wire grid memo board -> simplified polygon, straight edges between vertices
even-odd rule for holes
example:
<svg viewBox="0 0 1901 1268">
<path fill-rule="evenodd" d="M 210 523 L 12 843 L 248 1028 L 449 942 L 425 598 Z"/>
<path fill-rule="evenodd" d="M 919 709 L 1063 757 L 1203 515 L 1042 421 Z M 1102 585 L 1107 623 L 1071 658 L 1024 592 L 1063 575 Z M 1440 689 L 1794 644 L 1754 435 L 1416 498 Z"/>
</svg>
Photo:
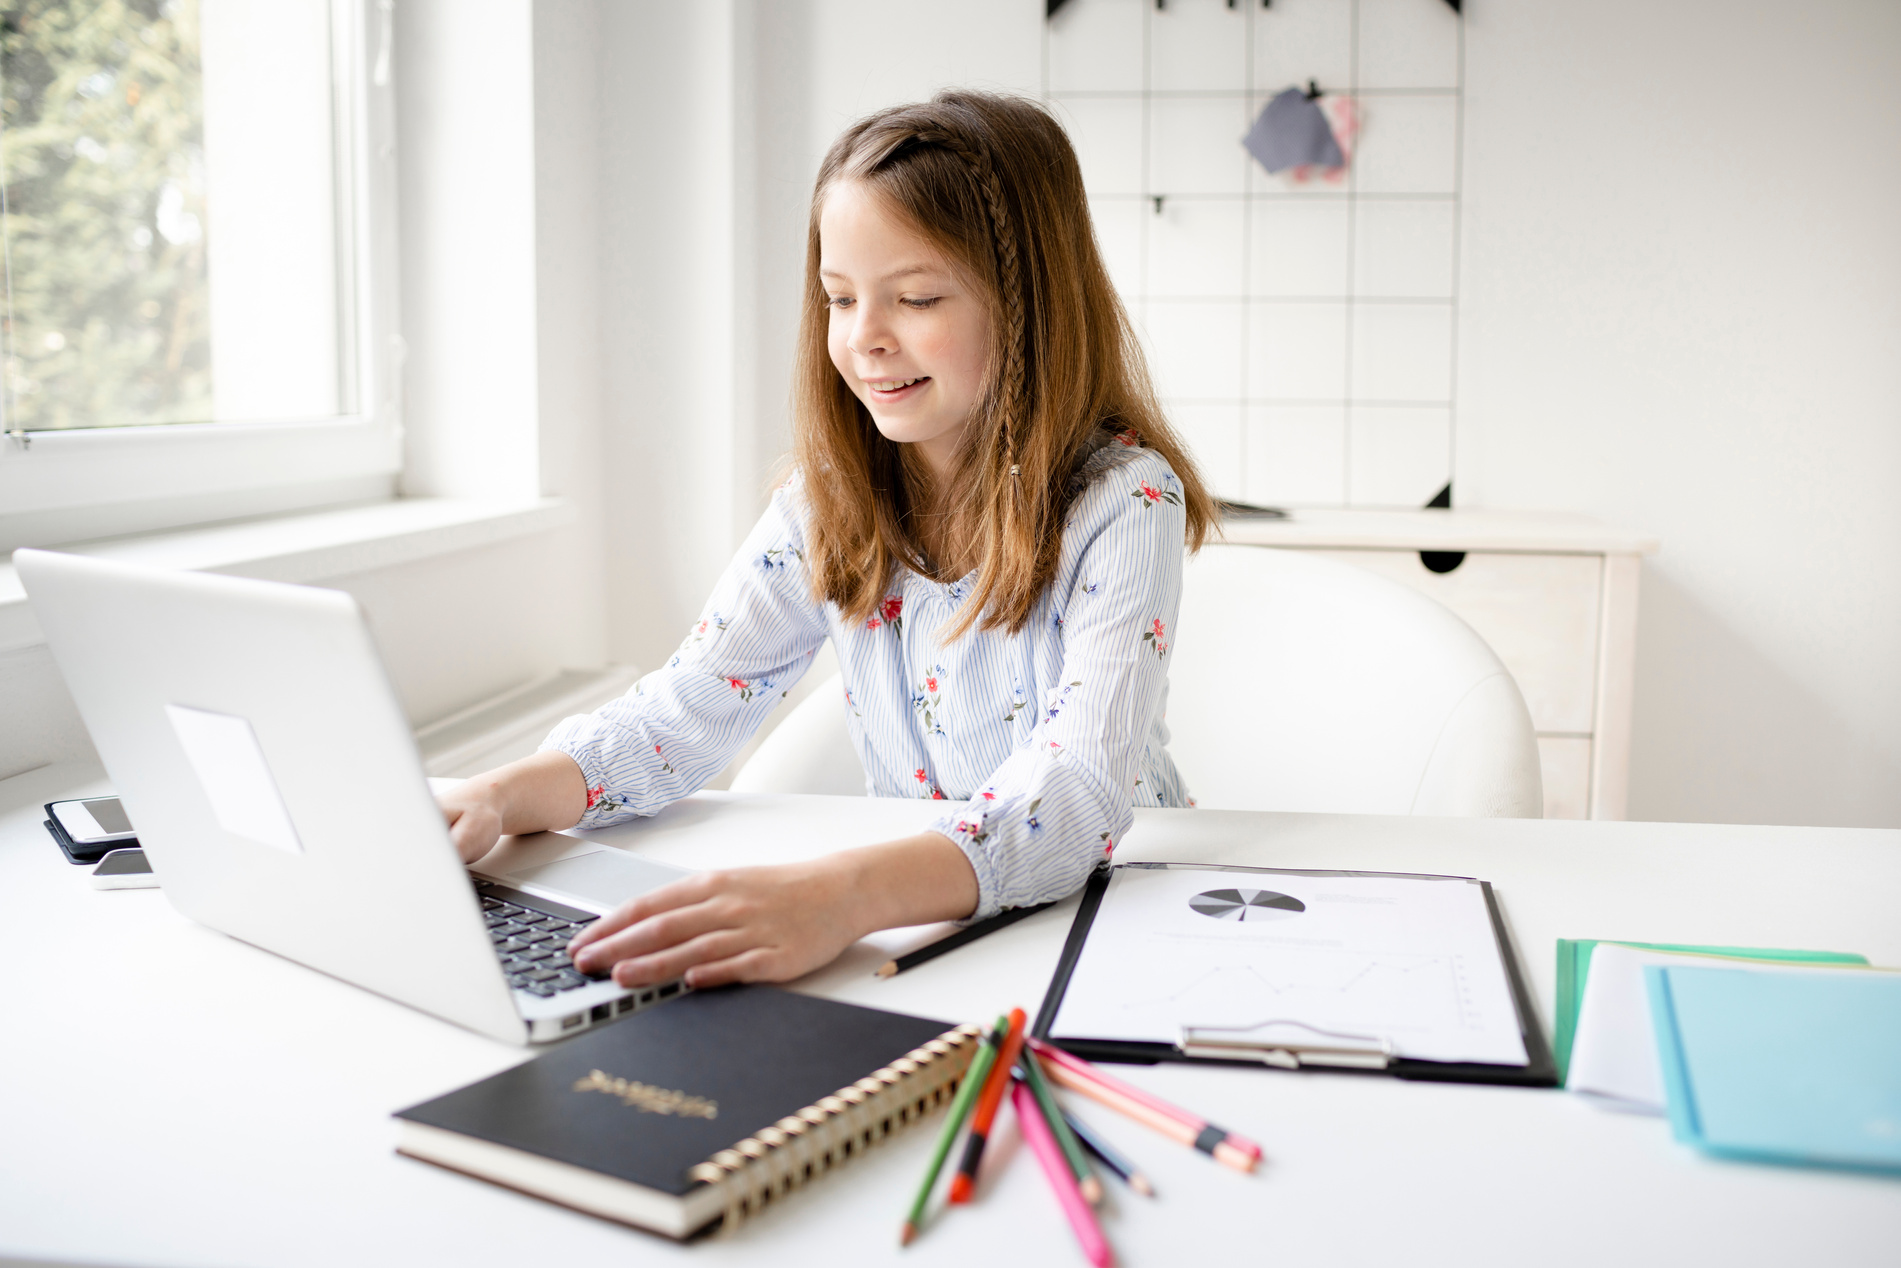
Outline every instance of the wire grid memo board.
<svg viewBox="0 0 1901 1268">
<path fill-rule="evenodd" d="M 1421 506 L 1448 482 L 1452 471 L 1463 56 L 1461 19 L 1444 0 L 1174 0 L 1067 0 L 1045 27 L 1044 92 L 1076 144 L 1108 268 L 1144 338 L 1162 401 L 1220 496 L 1283 506 Z M 1361 128 L 1346 178 L 1299 183 L 1265 172 L 1240 141 L 1272 95 L 1310 82 L 1357 102 Z"/>
</svg>

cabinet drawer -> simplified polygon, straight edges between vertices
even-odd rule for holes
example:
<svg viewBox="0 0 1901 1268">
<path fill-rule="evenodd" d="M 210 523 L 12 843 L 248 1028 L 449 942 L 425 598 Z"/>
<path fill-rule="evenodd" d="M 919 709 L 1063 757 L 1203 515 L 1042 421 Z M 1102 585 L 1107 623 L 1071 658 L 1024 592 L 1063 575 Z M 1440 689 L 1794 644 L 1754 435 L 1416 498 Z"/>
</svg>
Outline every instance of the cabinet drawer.
<svg viewBox="0 0 1901 1268">
<path fill-rule="evenodd" d="M 1540 736 L 1538 741 L 1543 789 L 1544 818 L 1582 820 L 1590 817 L 1590 769 L 1592 741 L 1586 738 Z"/>
<path fill-rule="evenodd" d="M 1603 557 L 1599 555 L 1470 553 L 1454 572 L 1439 574 L 1426 570 L 1417 553 L 1387 550 L 1315 550 L 1317 554 L 1362 567 L 1425 593 L 1456 613 L 1482 636 L 1512 673 L 1525 697 L 1536 732 L 1592 734 Z"/>
</svg>

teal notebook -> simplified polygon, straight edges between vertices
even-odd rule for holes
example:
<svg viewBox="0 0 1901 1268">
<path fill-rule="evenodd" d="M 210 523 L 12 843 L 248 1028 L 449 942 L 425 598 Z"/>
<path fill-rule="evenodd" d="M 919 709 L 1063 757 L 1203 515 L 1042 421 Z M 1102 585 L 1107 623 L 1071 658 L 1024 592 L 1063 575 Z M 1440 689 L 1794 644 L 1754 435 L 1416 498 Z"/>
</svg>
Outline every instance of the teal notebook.
<svg viewBox="0 0 1901 1268">
<path fill-rule="evenodd" d="M 1641 950 L 1693 953 L 1801 963 L 1867 965 L 1866 957 L 1856 954 L 1816 951 L 1654 943 L 1595 939 L 1559 939 L 1557 945 L 1555 1038 L 1554 1047 L 1560 1085 L 1566 1080 L 1576 1031 L 1576 1025 L 1594 949 L 1602 940 Z"/>
<path fill-rule="evenodd" d="M 1672 1125 L 1676 1138 L 1715 1155 L 1752 1161 L 1901 1172 L 1901 975 L 1755 972 L 1740 968 L 1646 967 L 1646 981 Z"/>
</svg>

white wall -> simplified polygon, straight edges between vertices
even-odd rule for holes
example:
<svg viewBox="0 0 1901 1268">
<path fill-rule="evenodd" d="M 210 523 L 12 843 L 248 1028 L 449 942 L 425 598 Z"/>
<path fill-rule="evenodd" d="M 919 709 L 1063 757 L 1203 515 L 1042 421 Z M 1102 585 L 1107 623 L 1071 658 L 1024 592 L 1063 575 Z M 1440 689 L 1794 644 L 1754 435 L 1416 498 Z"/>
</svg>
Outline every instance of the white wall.
<svg viewBox="0 0 1901 1268">
<path fill-rule="evenodd" d="M 533 5 L 527 0 L 409 0 L 395 8 L 403 333 L 409 349 L 403 377 L 406 405 L 404 493 L 413 496 L 522 496 L 540 491 L 536 420 L 537 388 Z"/>
<path fill-rule="evenodd" d="M 615 657 L 651 666 L 671 648 L 735 545 L 737 483 L 734 384 L 742 362 L 735 332 L 734 237 L 734 53 L 732 0 L 707 0 L 690 5 L 610 4 L 600 7 L 600 171 L 601 367 L 605 397 L 602 466 L 610 490 L 605 507 L 608 570 L 602 578 Z"/>
<path fill-rule="evenodd" d="M 536 395 L 534 409 L 540 494 L 565 497 L 578 511 L 574 525 L 551 535 L 540 567 L 558 578 L 562 597 L 540 617 L 553 631 L 562 668 L 594 667 L 607 662 L 607 575 L 603 501 L 609 472 L 602 461 L 603 419 L 601 243 L 600 120 L 600 18 L 594 0 L 538 0 L 534 7 L 533 56 Z"/>
<path fill-rule="evenodd" d="M 1796 7 L 1760 0 L 1518 0 L 1468 5 L 1461 394 L 1456 489 L 1461 505 L 1577 509 L 1655 533 L 1664 545 L 1643 576 L 1630 813 L 1640 819 L 1896 826 L 1901 823 L 1901 7 L 1886 0 L 1816 0 Z"/>
<path fill-rule="evenodd" d="M 396 682 L 414 721 L 423 724 L 556 668 L 595 668 L 606 660 L 601 509 L 598 238 L 599 23 L 595 5 L 581 0 L 407 0 L 396 8 L 396 84 L 398 108 L 406 446 L 405 493 L 418 495 L 566 498 L 579 511 L 574 524 L 518 543 L 419 565 L 402 577 L 344 579 L 376 618 Z"/>
</svg>

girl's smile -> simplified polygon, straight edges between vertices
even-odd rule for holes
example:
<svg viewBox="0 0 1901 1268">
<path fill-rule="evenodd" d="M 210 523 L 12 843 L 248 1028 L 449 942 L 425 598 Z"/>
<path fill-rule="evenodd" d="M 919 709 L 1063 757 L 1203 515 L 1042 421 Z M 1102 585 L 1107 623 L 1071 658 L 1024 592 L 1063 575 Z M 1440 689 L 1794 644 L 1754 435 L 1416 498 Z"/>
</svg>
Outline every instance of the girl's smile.
<svg viewBox="0 0 1901 1268">
<path fill-rule="evenodd" d="M 930 381 L 928 376 L 906 379 L 890 379 L 865 383 L 871 398 L 885 404 L 889 404 L 906 399 L 922 390 Z"/>
</svg>

